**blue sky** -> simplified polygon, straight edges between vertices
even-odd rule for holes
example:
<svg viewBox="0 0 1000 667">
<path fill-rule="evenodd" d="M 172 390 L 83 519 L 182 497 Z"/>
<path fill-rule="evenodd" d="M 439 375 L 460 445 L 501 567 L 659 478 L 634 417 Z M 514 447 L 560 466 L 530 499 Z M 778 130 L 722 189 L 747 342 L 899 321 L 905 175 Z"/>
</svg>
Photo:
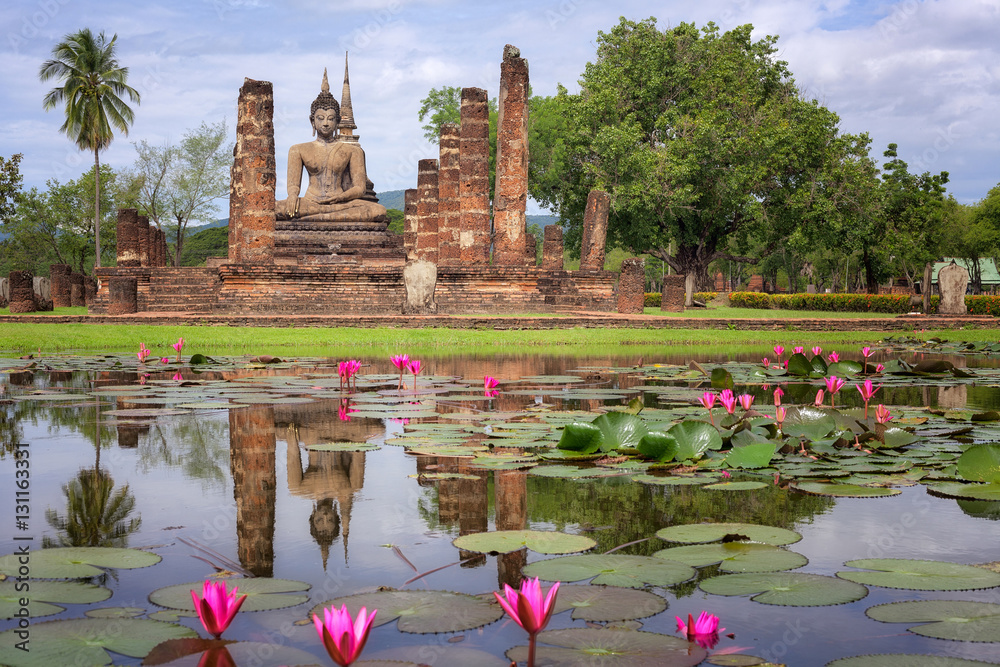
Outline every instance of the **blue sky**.
<svg viewBox="0 0 1000 667">
<path fill-rule="evenodd" d="M 143 99 L 128 137 L 118 136 L 101 160 L 115 167 L 129 166 L 137 157 L 130 141 L 175 142 L 201 122 L 225 119 L 234 133 L 237 93 L 245 77 L 274 82 L 279 197 L 283 196 L 287 149 L 290 144 L 309 140 L 308 106 L 319 90 L 323 67 L 329 68 L 332 92 L 338 97 L 345 51 L 349 50 L 355 115 L 371 178 L 379 191 L 415 187 L 417 160 L 437 153 L 423 138 L 416 112 L 429 88 L 448 85 L 484 87 L 496 96 L 503 46 L 516 44 L 529 62 L 533 93 L 549 95 L 560 82 L 573 91 L 587 61 L 593 59 L 598 31 L 611 29 L 622 15 L 634 20 L 655 16 L 661 29 L 681 22 L 716 23 L 724 29 L 751 22 L 757 36 L 779 35 L 778 47 L 803 92 L 839 113 L 843 131 L 870 133 L 873 154 L 879 158 L 887 143 L 895 142 L 912 171 L 950 172 L 949 192 L 966 204 L 982 199 L 1000 177 L 1000 0 L 903 0 L 882 2 L 854 0 L 624 0 L 614 3 L 583 0 L 546 0 L 475 4 L 450 0 L 183 0 L 154 4 L 116 0 L 15 0 L 0 7 L 0 87 L 3 91 L 0 154 L 23 153 L 25 185 L 43 187 L 46 179 L 70 180 L 90 167 L 93 156 L 80 152 L 58 129 L 62 122 L 59 111 L 44 112 L 41 99 L 52 83 L 39 83 L 36 72 L 61 37 L 83 27 L 118 35 L 118 55 Z"/>
</svg>

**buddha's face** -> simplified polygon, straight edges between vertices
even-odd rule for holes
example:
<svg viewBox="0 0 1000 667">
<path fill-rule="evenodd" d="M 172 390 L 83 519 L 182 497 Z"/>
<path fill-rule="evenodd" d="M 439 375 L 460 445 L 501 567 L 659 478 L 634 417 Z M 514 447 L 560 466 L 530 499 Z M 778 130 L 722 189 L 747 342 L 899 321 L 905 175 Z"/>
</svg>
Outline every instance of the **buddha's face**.
<svg viewBox="0 0 1000 667">
<path fill-rule="evenodd" d="M 335 132 L 339 121 L 337 112 L 333 109 L 317 109 L 314 116 L 313 125 L 317 133 L 320 137 L 327 138 L 331 137 Z"/>
</svg>

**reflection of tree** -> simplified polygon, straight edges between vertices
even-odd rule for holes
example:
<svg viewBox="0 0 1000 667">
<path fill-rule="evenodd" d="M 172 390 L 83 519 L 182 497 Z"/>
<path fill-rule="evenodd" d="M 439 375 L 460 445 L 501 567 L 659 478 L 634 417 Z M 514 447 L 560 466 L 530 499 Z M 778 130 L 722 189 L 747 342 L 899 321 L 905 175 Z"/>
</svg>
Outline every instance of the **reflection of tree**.
<svg viewBox="0 0 1000 667">
<path fill-rule="evenodd" d="M 60 533 L 57 541 L 46 536 L 43 540 L 43 547 L 65 546 L 127 547 L 128 536 L 137 531 L 141 525 L 141 517 L 129 518 L 135 507 L 135 499 L 127 484 L 115 489 L 113 479 L 106 471 L 96 468 L 80 470 L 76 477 L 62 488 L 67 500 L 65 517 L 50 508 L 45 513 L 47 523 Z"/>
<path fill-rule="evenodd" d="M 225 483 L 229 475 L 230 457 L 228 437 L 229 423 L 227 414 L 219 415 L 201 415 L 196 419 L 182 419 L 154 423 L 145 442 L 139 449 L 139 467 L 144 473 L 163 466 L 180 468 L 186 477 L 221 486 Z"/>
</svg>

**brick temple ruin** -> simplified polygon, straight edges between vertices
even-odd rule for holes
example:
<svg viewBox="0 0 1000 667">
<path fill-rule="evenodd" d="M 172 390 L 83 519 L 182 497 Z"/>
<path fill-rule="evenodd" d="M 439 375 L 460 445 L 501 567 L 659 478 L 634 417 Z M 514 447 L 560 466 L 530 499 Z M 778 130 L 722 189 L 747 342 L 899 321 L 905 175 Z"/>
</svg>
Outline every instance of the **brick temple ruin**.
<svg viewBox="0 0 1000 667">
<path fill-rule="evenodd" d="M 638 279 L 638 294 L 622 300 L 616 289 L 619 274 L 603 270 L 608 208 L 607 194 L 592 192 L 585 217 L 580 271 L 564 270 L 562 228 L 552 224 L 545 228 L 541 265 L 536 262 L 536 241 L 526 228 L 528 160 L 528 64 L 515 47 L 506 46 L 501 66 L 495 192 L 489 193 L 489 115 L 487 90 L 462 88 L 460 123 L 442 125 L 438 158 L 419 160 L 417 187 L 405 191 L 405 227 L 403 235 L 392 233 L 371 184 L 344 181 L 344 190 L 360 193 L 355 206 L 327 214 L 321 205 L 298 216 L 310 193 L 299 199 L 297 189 L 285 200 L 277 200 L 272 83 L 246 79 L 238 98 L 237 138 L 231 175 L 228 257 L 209 259 L 208 266 L 193 268 L 166 267 L 166 238 L 133 208 L 118 212 L 118 266 L 95 270 L 101 286 L 88 305 L 94 314 L 125 314 L 143 311 L 218 314 L 282 313 L 287 314 L 394 314 L 402 312 L 491 313 L 586 311 L 635 311 L 637 297 L 641 313 L 642 279 Z M 336 137 L 326 147 L 355 156 L 358 142 L 346 66 Z M 417 307 L 405 308 L 419 289 L 429 290 Z M 324 88 L 317 100 L 331 99 L 324 73 Z M 350 217 L 356 209 L 367 216 Z M 318 105 L 338 107 L 334 101 Z"/>
</svg>

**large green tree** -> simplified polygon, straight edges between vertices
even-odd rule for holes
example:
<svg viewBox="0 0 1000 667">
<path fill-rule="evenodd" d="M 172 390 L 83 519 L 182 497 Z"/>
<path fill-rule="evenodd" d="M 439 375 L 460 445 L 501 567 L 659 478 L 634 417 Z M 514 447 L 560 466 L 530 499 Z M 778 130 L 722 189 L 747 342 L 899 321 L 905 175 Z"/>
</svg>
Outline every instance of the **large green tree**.
<svg viewBox="0 0 1000 667">
<path fill-rule="evenodd" d="M 116 34 L 109 41 L 103 32 L 96 36 L 87 28 L 67 36 L 53 48 L 51 59 L 44 62 L 39 71 L 40 81 L 57 80 L 60 84 L 45 95 L 43 102 L 47 111 L 64 104 L 65 121 L 60 129 L 82 150 L 93 151 L 95 160 L 94 221 L 100 221 L 100 151 L 108 147 L 113 140 L 115 129 L 126 135 L 135 115 L 123 98 L 127 96 L 132 102 L 140 103 L 140 93 L 127 84 L 128 68 L 120 66 L 115 53 Z M 95 224 L 95 267 L 101 266 L 100 224 Z"/>
<path fill-rule="evenodd" d="M 21 188 L 22 177 L 19 171 L 19 164 L 23 154 L 14 154 L 9 160 L 0 155 L 0 223 L 4 223 L 14 211 Z"/>
</svg>

